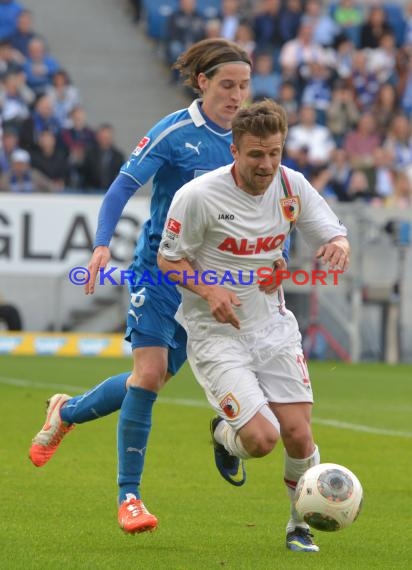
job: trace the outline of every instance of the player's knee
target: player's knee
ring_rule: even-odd
[[[264,433],[256,433],[248,440],[247,444],[244,444],[251,456],[256,458],[266,456],[272,451],[276,444],[278,439],[278,436],[275,430],[271,430]]]
[[[132,373],[128,380],[127,385],[132,386],[143,388],[154,392],[158,392],[164,385],[166,381],[166,377],[161,372],[154,370],[147,369],[149,370],[142,370],[137,373]]]
[[[303,457],[309,456],[313,449],[313,440],[310,425],[305,423],[293,424],[282,429],[282,438],[287,448],[293,447],[296,453]]]

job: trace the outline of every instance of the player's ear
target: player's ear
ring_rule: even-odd
[[[233,143],[231,143],[230,148],[233,157],[236,161],[236,159],[238,155],[238,150],[235,144]]]
[[[198,74],[197,79],[198,86],[201,92],[203,93],[207,86],[207,82],[209,81],[206,75],[202,72]]]

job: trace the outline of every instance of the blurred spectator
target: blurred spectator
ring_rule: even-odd
[[[397,65],[398,80],[397,85],[397,91],[399,95],[401,107],[403,111],[408,117],[412,117],[412,53],[410,54],[405,50],[398,50]]]
[[[20,13],[23,9],[22,5],[14,0],[0,0],[0,40],[8,38],[15,33],[17,24],[17,20]]]
[[[239,0],[239,10],[242,18],[244,18],[252,22],[252,20],[255,8],[256,0]]]
[[[0,145],[0,173],[9,172],[11,156],[14,150],[18,149],[19,143],[18,131],[12,127],[5,127],[3,133],[2,138],[2,142]]]
[[[308,158],[309,162],[312,167],[319,167],[325,165],[329,162],[331,154],[335,147],[335,144],[332,135],[327,127],[316,123],[316,110],[312,107],[306,106],[302,106],[300,110],[298,123],[290,128],[286,142],[286,149],[288,154],[291,158],[296,160],[299,153],[303,147],[308,149]]]
[[[252,61],[256,46],[253,29],[249,23],[245,21],[241,21],[238,26],[235,35],[234,39],[235,43],[241,47],[249,56]]]
[[[46,129],[53,132],[60,143],[60,125],[53,111],[52,101],[48,95],[41,95],[37,100],[35,104],[34,110],[30,116],[23,122],[20,133],[20,143],[22,147],[30,152],[34,149],[38,141],[39,134]]]
[[[234,41],[238,27],[240,23],[239,12],[239,0],[221,0],[221,11],[220,15],[221,23],[221,36],[226,39]]]
[[[382,34],[377,48],[367,50],[368,67],[377,77],[380,84],[387,82],[396,83],[396,75],[395,71],[397,50],[396,45],[396,40],[394,34],[390,32],[386,32]]]
[[[376,121],[372,113],[368,112],[361,116],[356,127],[350,131],[345,137],[343,145],[345,149],[352,168],[359,168],[366,169],[370,172],[373,167],[374,161],[374,153],[381,143],[381,138],[377,130]]]
[[[372,189],[370,181],[364,170],[358,169],[354,169],[351,174],[348,185],[348,191],[347,193],[348,197],[351,201],[359,199],[369,202],[375,197],[375,195]]]
[[[380,88],[378,92],[374,103],[372,107],[372,111],[376,119],[379,132],[382,138],[386,137],[393,117],[400,111],[397,93],[395,87],[390,83],[384,83]]]
[[[276,99],[278,95],[281,82],[281,76],[274,71],[274,67],[273,58],[271,53],[264,52],[262,53],[257,53],[256,55],[251,77],[251,92],[253,101],[265,99],[266,97]]]
[[[334,191],[334,189],[330,182],[331,175],[329,170],[325,165],[324,167],[314,168],[311,173],[309,180],[311,184],[325,200],[329,202],[337,200],[337,196]]]
[[[296,151],[292,152],[292,156],[290,156],[286,149],[283,156],[282,163],[283,164],[288,167],[298,171],[304,175],[308,180],[312,177],[312,173],[315,168],[309,161],[309,150],[307,146],[300,146]]]
[[[315,42],[325,47],[332,46],[336,38],[340,32],[340,27],[331,16],[327,13],[321,0],[307,0],[303,17],[306,17],[310,19],[313,25],[313,38]]]
[[[346,35],[342,34],[336,38],[334,45],[334,61],[333,66],[335,70],[337,77],[344,79],[350,78],[352,74],[352,60],[356,49],[354,43]]]
[[[300,26],[302,18],[302,4],[301,0],[286,0],[280,16],[280,26],[282,41],[284,43],[295,38],[297,36]]]
[[[374,171],[373,186],[376,194],[380,199],[385,199],[393,194],[395,177],[392,162],[392,154],[388,149],[382,148],[377,148],[374,152]]]
[[[360,40],[360,27],[363,21],[363,11],[360,5],[354,0],[339,0],[337,5],[332,11],[333,18],[345,34],[354,44],[358,49]]]
[[[7,75],[11,73],[18,73],[23,70],[24,60],[24,56],[19,52],[12,47],[9,40],[4,39],[0,41],[0,81],[4,80]]]
[[[326,111],[330,105],[331,97],[331,72],[329,68],[321,62],[314,61],[308,64],[309,72],[309,76],[303,89],[301,99],[301,104],[307,106],[313,107],[316,111],[316,122],[322,125],[326,125]]]
[[[44,130],[39,135],[36,149],[32,151],[31,156],[32,166],[49,178],[52,182],[55,191],[59,191],[63,190],[68,179],[68,158],[66,153],[61,149],[56,147],[56,139],[55,135],[52,131]]]
[[[169,16],[165,44],[166,62],[170,67],[177,59],[189,46],[205,37],[205,30],[206,20],[196,9],[196,0],[180,0],[178,9]],[[178,73],[172,72],[172,80],[177,81],[178,77]]]
[[[404,45],[408,46],[412,46],[412,1],[410,0],[405,4],[404,11],[405,28],[404,31]]]
[[[333,190],[339,201],[344,202],[350,201],[348,194],[349,179],[350,180],[352,171],[348,162],[347,152],[341,148],[336,148],[331,155],[331,161],[329,165],[329,172],[330,176],[329,183]]]
[[[35,37],[28,43],[28,55],[24,66],[24,70],[26,74],[26,81],[30,88],[38,95],[43,94],[48,86],[52,84],[52,77],[55,72],[59,70],[60,66],[56,59],[47,54],[44,41],[39,37]]]
[[[211,18],[213,19],[208,19],[205,24],[205,38],[216,38],[221,37],[221,22],[219,18]]]
[[[352,70],[351,83],[355,96],[355,101],[358,107],[362,111],[366,111],[371,109],[380,87],[380,84],[377,75],[368,69],[366,51],[362,50],[356,50],[353,55],[352,62],[353,69]]]
[[[405,115],[399,114],[392,119],[387,137],[384,142],[384,147],[391,152],[393,163],[395,170],[400,171],[406,171],[412,182],[412,128],[411,123]]]
[[[395,173],[394,188],[393,194],[386,199],[385,204],[386,206],[398,209],[400,211],[412,208],[412,180],[405,171],[400,171]]]
[[[45,176],[36,170],[31,168],[30,160],[30,156],[28,152],[21,149],[17,149],[11,154],[10,170],[0,175],[0,192],[24,193],[43,192],[53,192],[53,183]]]
[[[380,40],[383,35],[388,32],[393,33],[393,29],[388,20],[383,6],[377,5],[373,5],[369,9],[366,19],[361,26],[360,33],[360,48],[378,48]]]
[[[283,39],[282,32],[280,28],[281,0],[260,0],[255,10],[255,13],[252,20],[252,26],[254,30],[257,48],[257,51],[271,51],[274,53],[276,49],[279,49],[283,43]]]
[[[86,152],[83,171],[84,175],[84,182],[86,189],[103,190],[108,188],[117,175],[120,168],[123,164],[125,159],[124,155],[114,144],[114,134],[113,127],[108,124],[101,124],[96,132],[96,144]]]
[[[69,171],[67,184],[70,188],[81,189],[84,185],[83,174],[86,151],[92,148],[95,142],[95,135],[93,130],[86,124],[86,113],[83,107],[76,107],[72,112],[70,116],[71,123],[70,127],[62,130],[61,137],[64,146],[68,153]]]
[[[300,25],[297,37],[286,42],[281,49],[279,58],[283,74],[287,79],[296,77],[298,69],[302,70],[302,66],[306,66],[310,63],[316,61],[326,63],[329,59],[327,53],[323,47],[313,41],[313,27],[309,19],[305,18]]]
[[[340,79],[335,82],[332,92],[332,100],[326,111],[326,124],[332,134],[337,145],[340,146],[346,133],[356,125],[360,115],[359,111],[355,102],[352,89],[342,80]]]
[[[33,29],[33,16],[30,10],[25,9],[20,12],[17,21],[17,28],[15,32],[8,38],[13,48],[16,49],[26,57],[28,56],[28,46],[31,40],[37,36]]]
[[[52,85],[47,88],[46,92],[50,97],[52,104],[54,114],[59,122],[61,127],[68,127],[70,123],[70,119],[69,116],[73,109],[80,104],[80,99],[78,89],[72,84],[66,70],[59,69],[52,77]]]
[[[297,93],[296,88],[293,82],[289,81],[285,81],[280,85],[279,94],[277,98],[277,102],[283,106],[287,114],[289,127],[295,125],[298,121],[299,106]]]
[[[30,111],[28,103],[25,99],[21,89],[21,74],[17,73],[10,73],[3,79],[3,87],[0,91],[0,102],[1,116],[3,121],[3,125],[13,126],[19,130],[23,121],[30,115]]]

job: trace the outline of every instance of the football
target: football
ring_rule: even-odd
[[[363,498],[363,490],[360,482],[354,473],[344,466],[331,463],[322,463],[308,469],[298,481],[295,494],[295,507],[298,513],[302,516],[306,523],[315,529],[323,531],[337,531],[345,528],[352,524],[358,516],[361,509]]]

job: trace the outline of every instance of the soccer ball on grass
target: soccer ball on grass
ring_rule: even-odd
[[[347,527],[355,521],[361,509],[363,497],[363,492],[361,484],[357,477],[346,467],[331,463],[323,463],[310,468],[302,475],[297,484],[294,501],[296,510],[303,518],[308,525],[318,530],[325,531],[336,531]]]

